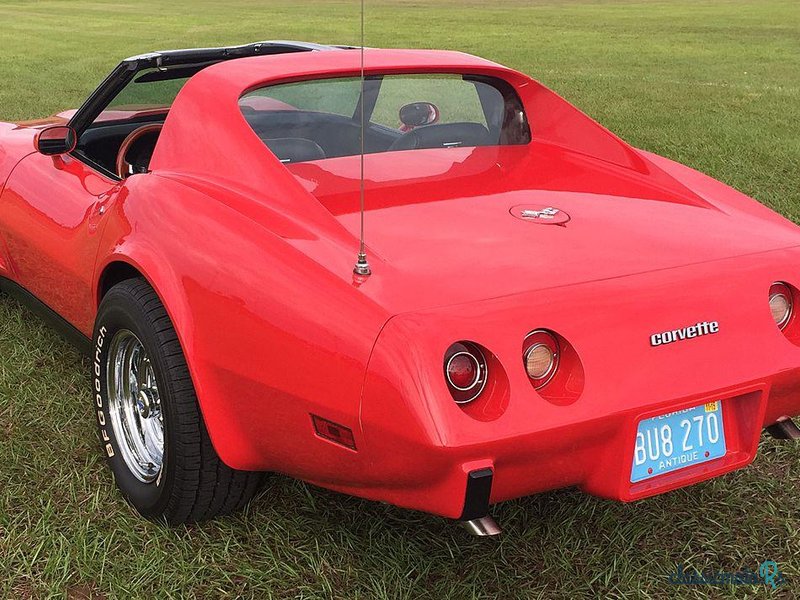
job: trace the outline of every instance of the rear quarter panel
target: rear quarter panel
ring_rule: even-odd
[[[351,279],[336,276],[295,246],[310,248],[343,266],[354,256],[272,210],[217,187],[209,194],[169,178],[151,174],[131,177],[111,210],[101,246],[99,272],[112,261],[125,261],[140,270],[159,294],[178,332],[212,441],[223,460],[233,468],[278,471],[309,479],[328,480],[329,474],[349,470],[358,454],[314,436],[309,412],[352,428],[359,444],[360,428],[358,409],[363,380],[371,349],[388,315],[363,296]]]
[[[796,225],[791,221],[758,201],[727,185],[687,166],[669,159],[643,150],[638,150],[641,155],[699,196],[727,214],[733,215],[754,217],[761,220],[788,226],[797,231]]]

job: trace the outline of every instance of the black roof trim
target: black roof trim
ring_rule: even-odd
[[[274,40],[250,43],[245,45],[211,48],[182,49],[152,52],[127,58],[117,65],[76,112],[68,124],[80,135],[85,130],[117,95],[141,70],[171,66],[211,64],[232,59],[264,55],[270,55],[299,52],[340,50],[350,47],[323,45],[309,42]]]
[[[309,42],[277,40],[250,43],[245,45],[211,48],[178,49],[152,52],[127,58],[122,63],[138,69],[204,62],[220,61],[237,58],[298,52],[317,51],[325,51],[343,49],[339,46],[323,45]]]

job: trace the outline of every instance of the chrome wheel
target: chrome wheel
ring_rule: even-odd
[[[112,339],[107,358],[107,380],[109,415],[122,457],[131,473],[142,482],[149,483],[157,478],[163,466],[164,446],[164,431],[160,397],[154,369],[143,345],[136,335],[128,330],[122,329],[117,332]]]

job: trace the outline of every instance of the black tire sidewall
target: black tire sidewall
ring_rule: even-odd
[[[172,421],[169,382],[165,367],[165,359],[154,327],[144,310],[131,295],[122,290],[112,289],[101,303],[96,321],[93,339],[92,364],[94,409],[96,413],[102,450],[113,473],[117,485],[125,496],[144,517],[157,517],[165,512],[174,482],[173,461],[170,450],[173,445],[170,435]],[[164,458],[161,470],[156,480],[146,483],[139,480],[129,469],[121,453],[118,439],[110,418],[107,376],[108,354],[114,337],[120,330],[128,330],[135,334],[144,346],[153,366],[158,384],[164,424]]]

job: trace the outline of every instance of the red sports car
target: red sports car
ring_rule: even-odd
[[[750,198],[685,166],[630,146],[530,77],[487,60],[456,52],[370,49],[358,49],[292,42],[264,42],[237,47],[156,52],[123,60],[80,108],[43,121],[0,125],[0,281],[46,313],[92,354],[92,396],[104,452],[122,492],[143,515],[177,523],[213,517],[241,507],[253,496],[263,472],[281,472],[331,489],[464,521],[478,534],[497,533],[489,504],[565,486],[628,502],[721,475],[752,462],[763,427],[780,437],[798,436],[790,416],[800,413],[800,320],[793,308],[800,284],[800,229]]]

